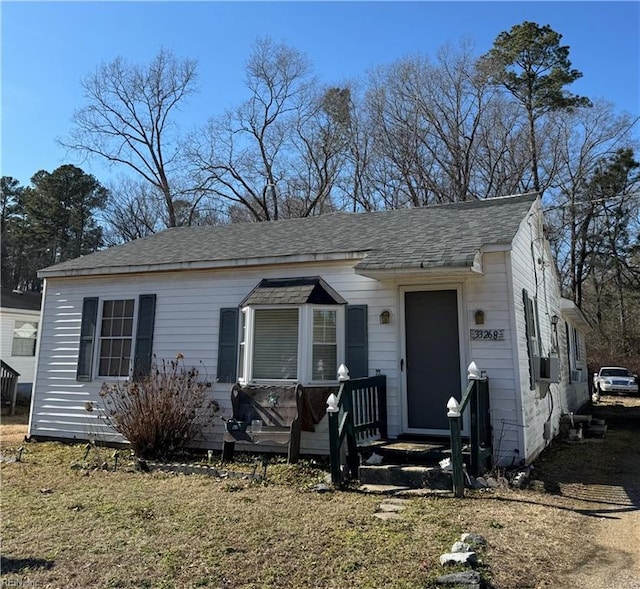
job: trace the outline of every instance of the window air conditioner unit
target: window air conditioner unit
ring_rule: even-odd
[[[534,358],[534,362],[536,378],[537,382],[560,383],[560,361],[559,357],[550,356],[552,357],[540,357]]]

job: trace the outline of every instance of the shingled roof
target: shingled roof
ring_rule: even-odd
[[[302,258],[317,259],[336,257],[358,257],[357,269],[362,271],[416,268],[471,267],[477,254],[484,245],[509,245],[536,198],[536,194],[521,195],[416,208],[364,213],[336,213],[316,217],[257,223],[171,228],[151,236],[55,265],[40,271],[41,277],[90,274],[110,274],[178,269],[246,266],[249,260],[254,264],[294,261]]]

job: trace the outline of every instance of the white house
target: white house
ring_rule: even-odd
[[[8,374],[11,369],[19,374],[18,381],[18,398],[28,399],[31,393],[36,364],[36,349],[37,335],[40,318],[41,293],[20,291],[2,287],[0,295],[0,356],[6,368]],[[4,403],[8,400],[3,398]]]
[[[459,399],[467,384],[466,368],[473,359],[489,378],[494,453],[504,465],[527,463],[536,457],[559,427],[560,414],[578,410],[589,399],[583,334],[589,325],[577,307],[561,297],[553,259],[543,233],[543,212],[535,193],[488,200],[371,213],[338,213],[310,218],[219,226],[172,228],[152,236],[46,268],[38,273],[45,281],[39,357],[29,432],[35,438],[87,439],[88,428],[109,436],[84,408],[87,401],[100,405],[99,390],[104,381],[126,378],[135,370],[148,370],[151,356],[170,359],[182,352],[188,365],[198,366],[227,417],[230,410],[230,390],[233,383],[300,383],[309,389],[337,383],[337,368],[344,362],[354,376],[384,374],[387,378],[388,437],[447,436],[446,402],[452,396]],[[327,453],[326,419],[302,435],[301,453]],[[221,422],[211,430],[206,445],[219,450],[223,430]]]

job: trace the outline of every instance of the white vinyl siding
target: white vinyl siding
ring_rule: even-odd
[[[13,355],[14,330],[17,324],[21,323],[28,323],[40,327],[40,312],[27,310],[9,308],[5,307],[0,312],[0,355],[4,361],[20,374],[18,385],[29,386],[33,381],[35,372],[36,360],[36,356],[26,355]],[[36,351],[37,353],[38,342],[36,333]]]
[[[369,304],[369,372],[374,375],[377,369],[388,378],[388,407],[391,431],[400,434],[396,421],[398,414],[398,360],[397,341],[393,325],[379,325],[379,313],[387,307],[397,317],[395,286],[382,284],[372,279],[355,275],[352,266],[357,262],[352,262],[209,271],[153,273],[126,276],[57,278],[48,279],[43,309],[42,336],[30,433],[35,436],[86,439],[88,426],[100,438],[116,441],[122,440],[104,427],[104,420],[95,421],[98,412],[88,413],[85,409],[85,402],[101,405],[100,388],[108,377],[95,377],[91,382],[77,382],[76,377],[83,297],[98,297],[102,300],[137,299],[141,293],[155,293],[157,297],[153,338],[153,356],[159,360],[172,360],[181,352],[187,367],[193,366],[199,371],[201,380],[211,383],[209,390],[213,399],[219,403],[221,417],[231,416],[231,383],[216,382],[220,309],[237,306],[262,278],[301,277],[319,274],[351,304]],[[301,452],[311,454],[328,452],[328,435],[324,420],[311,432],[303,432]],[[338,359],[344,358],[344,305],[330,307],[337,311]],[[204,443],[209,448],[220,449],[224,423],[216,419]],[[308,322],[309,341],[305,348],[299,347],[298,363],[311,373],[311,318]],[[254,344],[246,335],[244,340],[250,354]]]

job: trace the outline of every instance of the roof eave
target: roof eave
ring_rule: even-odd
[[[356,274],[375,279],[381,280],[404,277],[422,276],[426,275],[433,276],[449,276],[467,277],[471,275],[483,275],[482,258],[482,251],[478,251],[473,254],[453,262],[425,261],[418,264],[413,263],[411,264],[386,267],[364,262],[356,266],[355,270]]]
[[[212,260],[162,264],[130,265],[73,269],[55,269],[55,267],[38,271],[38,278],[80,277],[89,276],[101,276],[163,272],[195,270],[210,270],[229,269],[309,263],[359,260],[365,258],[366,252],[334,252],[332,253],[300,254],[289,256],[282,256],[247,258],[224,260]]]
[[[584,334],[592,331],[593,327],[588,319],[581,310],[572,300],[565,298],[561,298],[560,301],[561,314],[564,319],[570,321],[575,326],[580,327]]]

